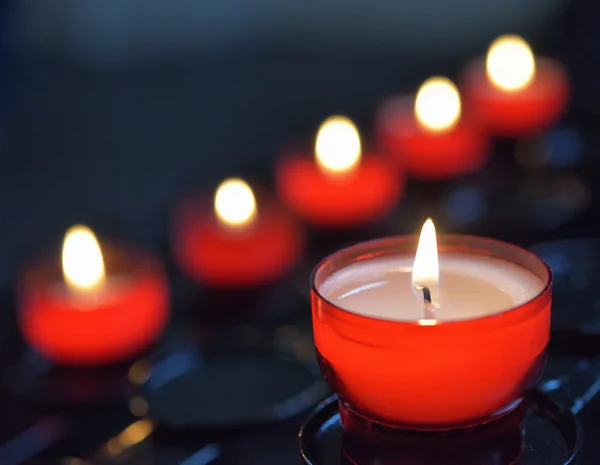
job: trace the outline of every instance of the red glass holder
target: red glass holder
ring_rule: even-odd
[[[420,326],[418,322],[394,321],[372,318],[347,311],[328,301],[319,291],[321,284],[334,272],[349,265],[374,258],[415,253],[418,236],[404,236],[382,239],[358,244],[335,253],[316,266],[311,279],[311,293],[314,339],[323,375],[344,406],[366,420],[396,428],[428,430],[452,430],[486,422],[505,414],[518,406],[525,392],[534,387],[542,372],[550,331],[551,288],[552,278],[550,269],[542,260],[530,252],[510,244],[490,239],[463,235],[439,235],[439,254],[456,253],[499,258],[527,269],[543,282],[543,288],[533,299],[504,312],[471,319],[444,322],[431,326]]]

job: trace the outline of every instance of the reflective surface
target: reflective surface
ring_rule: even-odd
[[[451,438],[447,436],[438,434],[418,435],[408,432],[398,432],[386,439],[380,436],[369,444],[361,445],[361,437],[349,438],[342,431],[336,398],[330,398],[319,407],[302,427],[300,434],[300,448],[307,465],[360,464],[400,464],[407,463],[423,465],[514,465],[554,465],[573,464],[580,454],[582,435],[574,416],[543,395],[534,394],[530,400],[531,411],[523,424],[520,419],[523,412],[513,412],[497,422],[478,429],[467,430]],[[363,433],[371,435],[377,434],[372,431]],[[519,418],[510,418],[516,414]]]

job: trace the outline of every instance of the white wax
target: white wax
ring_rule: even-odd
[[[508,310],[531,299],[543,289],[544,282],[528,270],[504,260],[470,254],[440,254],[440,282],[438,288],[432,290],[433,301],[436,306],[435,318],[443,321],[475,318]],[[411,274],[414,257],[400,255],[373,259],[357,262],[335,272],[319,285],[319,291],[326,299],[345,310],[367,316],[389,320],[414,321],[425,318],[423,300],[413,287]]]

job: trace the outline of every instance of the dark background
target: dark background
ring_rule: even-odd
[[[521,33],[535,42],[537,50],[549,50],[566,61],[573,77],[575,95],[572,116],[581,125],[596,123],[600,68],[597,56],[598,32],[593,23],[598,7],[591,1],[463,2],[451,6],[443,2],[350,2],[347,6],[335,1],[276,7],[265,2],[225,2],[173,2],[171,6],[140,2],[16,2],[4,8],[3,112],[0,166],[0,282],[8,283],[23,259],[50,245],[58,244],[67,226],[84,221],[101,234],[160,247],[166,239],[168,209],[185,189],[213,185],[225,176],[269,169],[272,161],[290,142],[310,143],[320,120],[333,113],[344,113],[355,119],[368,138],[374,108],[388,95],[413,90],[428,74],[446,74],[453,77],[468,58],[484,52],[489,40],[506,31]]]
[[[374,111],[386,96],[411,91],[430,74],[456,75],[469,58],[484,52],[490,41],[501,33],[516,32],[531,40],[535,49],[559,57],[568,67],[573,82],[573,102],[560,130],[551,134],[555,142],[567,133],[566,154],[544,167],[544,176],[574,176],[586,186],[585,208],[557,220],[538,207],[529,223],[520,215],[504,214],[501,228],[495,222],[462,224],[468,232],[490,234],[525,245],[558,238],[599,236],[600,225],[597,221],[600,135],[600,29],[596,26],[600,5],[592,0],[568,1],[529,0],[485,2],[475,1],[333,1],[279,2],[240,0],[221,2],[114,0],[59,0],[44,2],[30,0],[3,4],[2,25],[0,168],[0,287],[9,289],[20,264],[44,250],[59,245],[65,230],[74,223],[87,223],[101,236],[148,246],[161,252],[168,262],[168,213],[175,202],[187,190],[213,186],[229,175],[253,175],[269,183],[274,159],[292,143],[311,143],[317,125],[330,114],[343,113],[355,120],[368,141]],[[259,430],[226,439],[232,450],[226,463],[286,463],[298,459],[295,435],[299,426],[297,421],[273,430]],[[190,454],[162,450],[166,463],[178,463]],[[455,211],[469,211],[469,195],[455,197]],[[397,233],[413,232],[413,221],[397,220]],[[24,427],[27,421],[6,415],[5,425]],[[533,186],[541,177],[526,170],[519,179],[530,177]],[[593,436],[597,424],[588,421],[586,432]],[[467,182],[486,183],[476,175]],[[266,440],[271,447],[255,447]],[[580,145],[573,150],[573,135]],[[599,408],[587,412],[589,420]],[[514,148],[504,151],[514,158]]]

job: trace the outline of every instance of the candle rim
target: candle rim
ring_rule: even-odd
[[[310,275],[310,289],[313,294],[333,308],[339,311],[357,318],[361,321],[375,321],[414,327],[423,327],[419,320],[396,320],[375,316],[363,315],[344,308],[340,306],[321,293],[316,283],[316,277],[320,270],[330,261],[340,257],[352,250],[361,250],[365,252],[378,246],[379,253],[363,253],[344,265],[345,266],[362,261],[393,255],[388,253],[392,245],[400,243],[405,244],[415,243],[415,251],[419,237],[418,233],[409,235],[397,235],[364,241],[341,249],[328,255],[316,264]],[[505,241],[481,236],[461,234],[438,234],[438,246],[443,254],[443,248],[448,246],[447,241],[455,244],[475,242],[482,245],[485,243],[491,245],[520,254],[540,265],[547,275],[546,279],[540,278],[544,285],[533,297],[510,308],[487,315],[463,319],[439,320],[436,325],[426,326],[432,328],[448,327],[473,322],[491,321],[519,311],[521,309],[544,297],[553,286],[553,272],[547,263],[533,252]],[[470,254],[504,259],[496,255],[475,254],[486,249],[472,249],[461,252],[466,255]],[[539,278],[537,274],[518,263],[514,263],[530,272]]]

